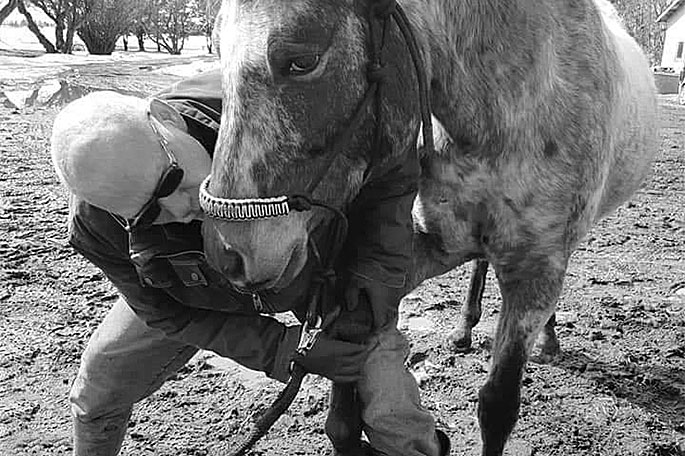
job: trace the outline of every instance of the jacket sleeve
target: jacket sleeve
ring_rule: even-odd
[[[386,172],[379,178],[370,181],[356,199],[348,215],[350,230],[347,240],[348,247],[346,251],[351,253],[347,268],[350,275],[350,281],[366,293],[365,299],[369,300],[376,320],[373,325],[380,328],[396,317],[399,301],[408,290],[408,275],[412,264],[413,236],[412,207],[417,192],[419,167],[416,151],[411,151],[403,162]]]
[[[189,307],[177,301],[162,289],[142,286],[135,268],[120,247],[108,241],[103,235],[104,229],[96,230],[78,217],[72,218],[70,244],[87,259],[103,271],[138,316],[150,327],[160,329],[171,339],[215,352],[220,355],[228,357],[251,369],[262,371],[271,377],[281,381],[288,381],[290,357],[296,349],[299,339],[299,326],[286,326],[274,319],[255,313],[225,312]]]

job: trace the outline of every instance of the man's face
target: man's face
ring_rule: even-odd
[[[211,161],[203,146],[187,133],[186,122],[172,106],[155,99],[148,100],[107,91],[92,93],[67,105],[56,117],[51,138],[51,153],[53,162],[60,178],[73,194],[95,206],[129,220],[140,215],[139,222],[152,223],[186,222],[201,216],[198,202],[199,186],[210,171]],[[172,166],[175,161],[183,173],[179,184],[180,171]]]
[[[160,207],[162,211],[154,223],[161,224],[174,222],[187,223],[195,219],[201,219],[203,214],[199,205],[199,187],[203,179],[209,174],[211,165],[210,157],[202,145],[186,132],[167,123],[159,131],[168,142],[170,151],[174,154],[184,172],[184,177],[179,186],[172,194],[158,200]],[[161,145],[157,144],[161,154]]]

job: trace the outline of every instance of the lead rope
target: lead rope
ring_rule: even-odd
[[[309,239],[309,247],[317,262],[318,270],[313,273],[313,281],[312,286],[315,290],[310,294],[306,317],[301,336],[296,353],[297,357],[305,357],[315,344],[320,334],[338,316],[339,308],[332,306],[321,305],[330,295],[329,291],[334,289],[336,276],[333,266],[346,237],[348,224],[347,219],[343,212],[338,209],[321,202],[312,201],[305,196],[298,195],[293,197],[294,206],[301,210],[309,210],[313,206],[319,206],[332,212],[334,216],[331,250],[325,261],[313,241]],[[283,413],[288,409],[296,397],[307,374],[304,368],[293,360],[290,366],[290,377],[286,385],[269,408],[265,412],[253,419],[251,430],[241,439],[233,450],[229,451],[228,456],[244,456],[254,445],[257,441],[263,437]],[[321,317],[321,307],[334,310]]]

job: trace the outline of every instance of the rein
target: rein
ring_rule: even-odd
[[[328,156],[317,175],[307,186],[303,194],[284,195],[275,197],[235,199],[214,197],[209,192],[211,174],[205,178],[200,187],[200,206],[207,215],[217,219],[237,222],[262,220],[277,217],[287,216],[293,211],[307,211],[317,206],[332,212],[334,216],[333,227],[333,247],[324,261],[310,237],[309,247],[317,261],[318,269],[314,274],[307,315],[296,356],[304,357],[316,342],[318,336],[337,315],[337,311],[330,312],[322,322],[322,311],[336,308],[320,309],[335,285],[334,262],[347,234],[347,218],[342,211],[310,196],[322,180],[335,159],[349,144],[354,133],[361,125],[372,102],[376,101],[376,144],[380,139],[382,83],[390,74],[383,62],[383,50],[390,18],[396,23],[408,48],[417,78],[424,145],[431,151],[434,147],[429,94],[425,68],[411,24],[406,15],[396,0],[370,0],[372,4],[368,18],[371,49],[371,62],[367,75],[369,86],[346,127],[336,136],[328,147]],[[306,372],[302,366],[293,361],[289,382],[269,408],[253,420],[251,431],[239,441],[237,447],[229,452],[229,456],[244,456],[288,408],[296,397]]]

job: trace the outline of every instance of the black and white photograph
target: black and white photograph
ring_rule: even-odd
[[[685,456],[685,0],[0,0],[0,456]]]

